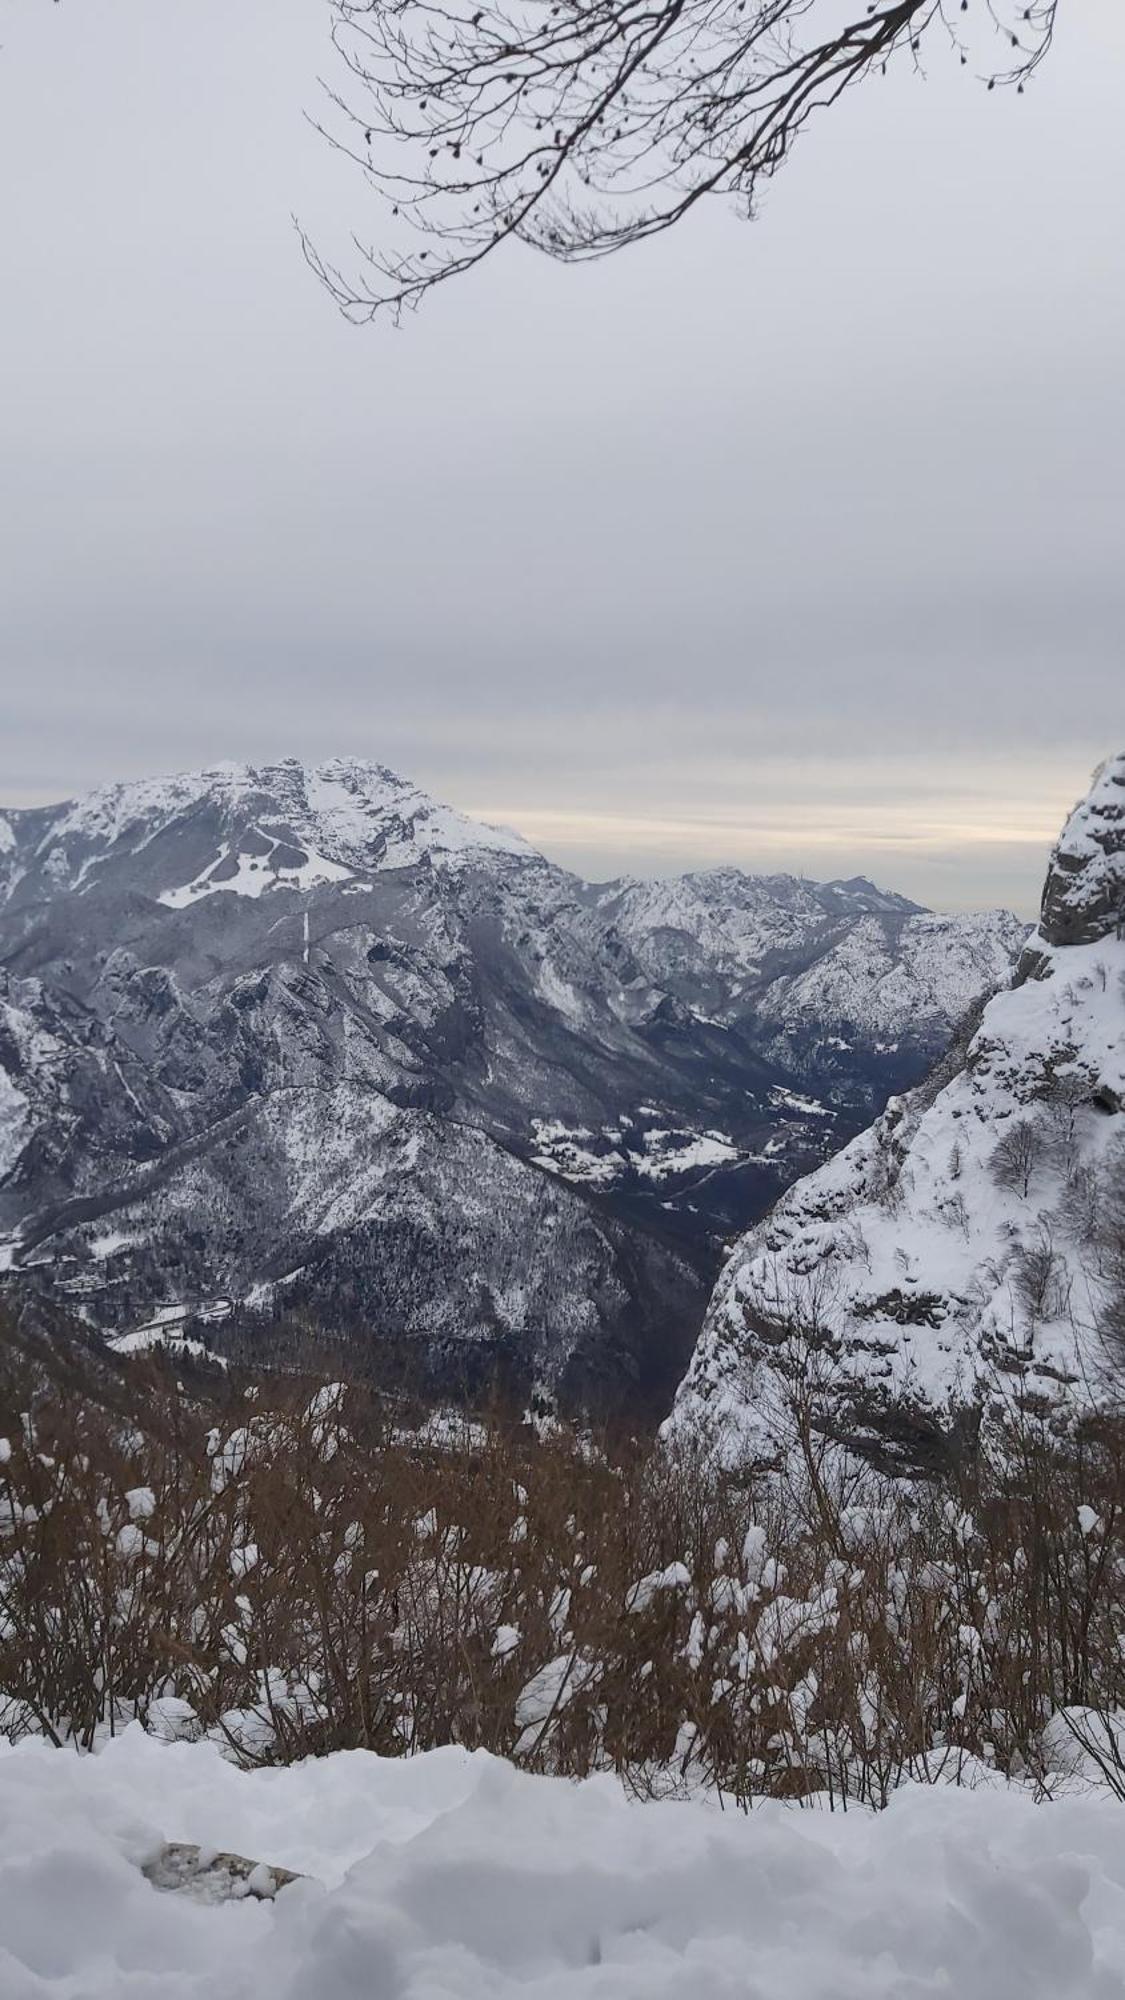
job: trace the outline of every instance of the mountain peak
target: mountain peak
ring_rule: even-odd
[[[846,879],[834,879],[822,885],[822,896],[841,912],[847,911],[894,915],[919,915],[928,914],[925,907],[900,894],[882,889],[865,876],[857,875]]]
[[[25,899],[61,889],[79,892],[115,879],[173,908],[223,890],[254,896],[275,888],[306,889],[325,882],[361,881],[376,871],[426,861],[453,866],[486,853],[534,858],[537,852],[516,833],[476,822],[437,801],[381,763],[341,756],[312,765],[293,757],[260,766],[230,761],[163,778],[124,781],[98,788],[76,801],[0,819],[11,837],[0,846],[0,896]]]
[[[1045,944],[1063,946],[1093,942],[1115,930],[1125,899],[1125,752],[1106,759],[1094,772],[1089,792],[1072,811],[1052,852],[1042,898],[1040,929]]]

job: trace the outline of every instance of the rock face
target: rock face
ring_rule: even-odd
[[[481,1379],[496,1362],[534,1386],[669,1396],[698,1327],[723,1242],[927,1068],[970,1001],[1005,977],[1023,929],[1007,915],[942,919],[861,881],[827,884],[718,871],[667,882],[588,885],[550,864],[516,835],[469,822],[380,766],[342,759],[326,765],[239,766],[106,789],[74,804],[0,816],[0,1256],[14,1284],[32,1274],[113,1334],[202,1314],[213,1343],[286,1346],[295,1326],[331,1328],[433,1381]]]
[[[1116,1401],[1125,1375],[1125,943],[1117,938],[1116,914],[1125,885],[1125,757],[1102,766],[1051,857],[1040,927],[1027,949],[1028,976],[990,1000],[976,1025],[923,1086],[890,1102],[882,1117],[830,1162],[799,1182],[735,1248],[716,1289],[697,1349],[673,1410],[672,1427],[711,1434],[727,1456],[777,1460],[804,1426],[890,1465],[919,1470],[964,1429],[1020,1408],[1051,1415]]]
[[[1125,754],[1108,759],[1096,772],[1089,795],[1071,814],[1051,857],[1043,895],[1040,930],[1045,942],[1052,945],[1069,945],[1094,941],[1114,931],[1125,910]]]

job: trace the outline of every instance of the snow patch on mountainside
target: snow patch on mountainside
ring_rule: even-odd
[[[0,1067],[0,1177],[8,1173],[16,1163],[30,1129],[31,1110],[27,1097],[17,1087],[4,1070]]]
[[[644,1133],[645,1159],[638,1170],[659,1181],[699,1167],[713,1167],[734,1161],[739,1157],[738,1149],[723,1135],[713,1132],[692,1137],[656,1129]]]
[[[597,1133],[585,1127],[570,1128],[558,1120],[533,1120],[535,1143],[534,1162],[577,1184],[606,1187],[633,1176],[653,1184],[733,1163],[751,1157],[717,1129],[695,1134],[656,1126],[639,1126],[631,1118],[614,1127],[604,1127]],[[658,1116],[655,1106],[640,1107],[648,1116]]]
[[[220,892],[256,897],[273,888],[283,887],[298,890],[306,890],[324,883],[354,880],[353,870],[313,852],[303,862],[292,866],[274,865],[273,856],[279,843],[273,843],[266,855],[235,853],[227,846],[216,861],[193,880],[175,889],[161,892],[157,900],[170,908],[182,908],[200,896]]]

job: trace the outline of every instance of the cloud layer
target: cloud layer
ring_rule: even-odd
[[[4,216],[0,522],[0,796],[13,803],[59,796],[105,778],[235,756],[356,752],[395,764],[456,803],[512,820],[553,854],[591,874],[733,862],[830,874],[869,869],[891,885],[946,904],[1033,903],[1047,842],[1099,756],[1121,744],[1125,283],[1116,251],[1125,19],[1111,0],[1066,14],[1057,51],[1025,98],[990,95],[955,67],[870,85],[811,134],[752,227],[716,211],[650,248],[588,271],[562,272],[518,251],[396,332],[345,327],[304,270],[289,218],[297,210],[331,251],[379,226],[366,191],[301,121],[330,62],[323,15],[300,0],[200,0],[185,15],[122,0],[110,11],[24,8],[8,25],[0,61],[0,178],[20,193]]]

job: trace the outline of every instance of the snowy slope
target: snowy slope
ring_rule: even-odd
[[[578,1783],[526,1775],[484,1754],[451,1749],[391,1762],[359,1750],[249,1774],[225,1765],[212,1745],[157,1744],[135,1725],[97,1756],[79,1757],[35,1741],[0,1748],[0,1986],[7,2000],[308,2000],[685,2000],[905,2000],[906,1995],[955,1995],[961,2000],[1108,2000],[1125,1990],[1125,1911],[1119,1803],[1090,1795],[1037,1806],[1016,1790],[905,1786],[883,1814],[811,1812],[769,1803],[744,1816],[705,1803],[630,1803],[609,1776]],[[156,1887],[143,1874],[169,1840],[265,1864],[239,1901]],[[270,1864],[302,1876],[271,1897]]]
[[[1125,756],[1103,765],[1053,853],[1044,892],[1042,923],[1023,956],[1015,985],[992,999],[963,1050],[932,1082],[891,1103],[880,1120],[816,1173],[800,1181],[734,1251],[716,1290],[690,1370],[677,1398],[672,1425],[714,1434],[729,1453],[774,1458],[791,1432],[791,1385],[804,1382],[821,1429],[909,1462],[928,1451],[951,1425],[994,1411],[1086,1408],[1119,1398],[1125,1352],[1125,942],[1117,936],[1117,910],[1125,892]]]

